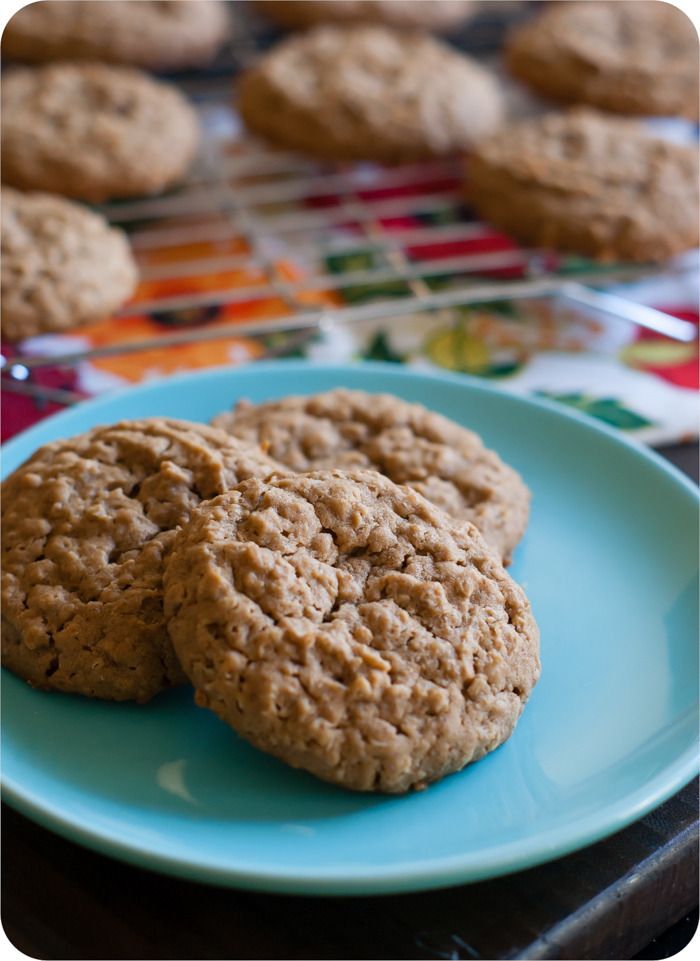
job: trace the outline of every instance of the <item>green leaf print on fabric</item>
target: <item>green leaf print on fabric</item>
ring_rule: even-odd
[[[359,304],[382,298],[407,297],[411,292],[407,283],[402,280],[371,283],[351,283],[338,289],[338,293],[346,303],[352,305]],[[331,254],[326,257],[324,263],[329,273],[340,275],[377,269],[381,269],[383,265],[381,255],[373,250],[354,250],[350,252]]]
[[[580,393],[559,393],[544,391],[536,391],[536,395],[541,396],[573,408],[589,415],[621,430],[636,430],[644,427],[653,426],[654,422],[624,406],[619,400],[610,397],[598,398]]]
[[[359,355],[359,359],[389,362],[394,363],[404,363],[404,357],[393,350],[389,342],[387,335],[385,331],[378,331],[367,346]]]

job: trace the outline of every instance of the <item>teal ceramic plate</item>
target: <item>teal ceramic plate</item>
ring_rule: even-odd
[[[285,892],[358,893],[407,891],[487,878],[546,861],[595,841],[644,814],[684,785],[697,770],[698,497],[693,486],[658,457],[578,415],[451,376],[430,376],[387,365],[330,368],[281,363],[176,377],[86,404],[42,423],[5,446],[3,470],[9,472],[44,442],[125,417],[168,415],[205,420],[243,395],[257,401],[290,393],[308,393],[343,385],[415,399],[475,429],[520,472],[534,493],[531,523],[511,571],[528,591],[542,633],[542,677],[512,739],[488,757],[424,791],[401,797],[364,796],[328,786],[251,748],[212,715],[193,706],[189,688],[162,695],[146,706],[112,704],[34,691],[3,671],[3,780],[6,799],[35,820],[85,845],[151,868],[217,883]]]

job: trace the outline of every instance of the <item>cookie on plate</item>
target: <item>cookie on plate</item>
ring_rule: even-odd
[[[323,779],[357,790],[397,793],[423,786],[478,759],[509,738],[539,674],[539,635],[527,600],[472,524],[457,525],[419,494],[372,471],[331,471],[251,480],[200,507],[178,537],[165,573],[165,611],[175,650],[195,689],[198,705],[208,707],[256,746]]]
[[[203,498],[217,496],[245,478],[268,475],[277,468],[265,455],[206,425],[154,417],[95,428],[84,434],[44,446],[2,483],[2,655],[4,665],[36,687],[114,700],[146,701],[161,690],[184,680],[168,637],[163,614],[162,581],[164,561],[177,530]]]
[[[179,91],[131,68],[85,63],[58,63],[36,68],[17,68],[4,75],[2,87],[2,157],[3,181],[19,188],[43,190],[93,202],[156,193],[177,182],[187,171],[198,149],[200,133],[196,113]]]
[[[137,280],[137,270],[126,236],[121,230],[111,227],[103,217],[75,203],[50,194],[20,192],[5,186],[2,190],[1,257],[2,316],[0,322],[3,338],[12,341],[43,333],[73,328],[102,318],[121,306],[133,293]]]
[[[671,3],[641,0],[586,0],[582,2],[550,3],[541,14],[515,31],[508,40],[506,51],[507,62],[512,72],[541,94],[566,103],[582,103],[625,114],[698,116],[698,35],[689,18]]]
[[[391,163],[458,153],[498,127],[503,117],[503,100],[498,82],[482,66],[430,36],[364,25],[356,26],[323,26],[289,37],[265,55],[240,79],[238,107],[248,128],[277,145],[328,159],[373,161]]]
[[[219,0],[180,0],[173,2],[158,0],[78,0],[40,0],[21,8],[7,23],[2,39],[3,57],[30,62],[57,60],[90,60],[131,65],[158,70],[172,70],[203,65],[213,58],[227,36],[228,20],[224,3]]]
[[[377,470],[398,484],[408,484],[457,520],[467,520],[476,525],[494,550],[508,562],[527,525],[530,493],[518,474],[484,445],[477,434],[418,404],[409,403],[392,395],[337,389],[325,393],[295,397],[254,405],[242,400],[233,411],[218,415],[212,423],[246,442],[261,445],[273,458],[294,471],[368,468]]]
[[[340,23],[376,23],[411,29],[423,29],[433,31],[447,30],[464,22],[472,16],[475,6],[473,0],[385,0],[257,0],[256,7],[263,14],[284,27],[303,28],[321,23],[335,22]]]
[[[481,216],[526,244],[570,251],[607,261],[660,261],[698,244],[698,156],[695,146],[674,144],[654,137],[639,123],[581,108],[569,112],[526,120],[500,132],[479,145],[467,161],[467,196]]]

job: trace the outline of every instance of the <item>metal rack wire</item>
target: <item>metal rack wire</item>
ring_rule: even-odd
[[[234,32],[235,39],[225,54],[226,74],[186,79],[182,84],[200,111],[205,135],[201,158],[185,184],[169,195],[109,204],[100,208],[110,221],[127,230],[143,280],[134,298],[114,319],[180,313],[182,323],[151,336],[115,338],[109,343],[47,353],[25,344],[4,368],[3,385],[32,392],[31,371],[44,366],[74,365],[84,360],[241,336],[257,337],[281,332],[295,346],[299,333],[319,331],[330,324],[349,324],[371,318],[393,318],[488,301],[557,295],[682,340],[692,339],[696,330],[686,322],[595,288],[650,275],[655,268],[643,265],[600,265],[543,251],[519,248],[475,218],[466,205],[458,161],[435,161],[392,168],[369,165],[330,165],[271,149],[242,133],[233,110],[231,74],[249,62],[260,46],[255,23],[242,16]],[[245,311],[267,297],[275,300],[277,311],[261,318]],[[219,310],[236,306],[236,320],[222,322]]]

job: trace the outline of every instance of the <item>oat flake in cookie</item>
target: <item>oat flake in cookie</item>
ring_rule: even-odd
[[[0,321],[3,338],[12,341],[47,332],[73,328],[107,316],[125,302],[133,292],[137,281],[137,270],[126,236],[121,230],[111,227],[103,217],[68,200],[44,193],[22,193],[4,186],[1,193],[2,208],[1,238],[2,316]]]
[[[179,91],[135,69],[91,63],[58,63],[36,68],[16,68],[4,73],[2,87],[2,181],[20,189],[49,191],[97,203],[113,198],[138,196],[159,192],[180,180],[187,171],[198,149],[200,134],[196,113]]]
[[[528,601],[473,525],[457,525],[419,494],[372,471],[332,471],[246,481],[232,491],[202,505],[178,536],[165,574],[165,609],[172,640],[184,669],[196,688],[197,703],[214,711],[254,745],[321,778],[354,789],[396,793],[423,786],[482,757],[510,736],[539,674],[539,639]]]
[[[429,36],[371,25],[349,26],[322,26],[288,38],[267,53],[240,79],[238,105],[247,127],[277,145],[329,159],[395,163],[458,153],[499,127],[503,116],[503,101],[498,82],[481,65]]]
[[[482,217],[526,244],[546,246],[587,255],[606,261],[660,261],[698,245],[698,155],[696,146],[675,144],[653,137],[640,123],[583,108],[525,120],[485,140],[468,158],[466,172],[466,195]]]
[[[203,498],[218,496],[245,478],[267,475],[277,467],[263,454],[208,426],[181,421],[154,418],[95,428],[82,435],[46,444],[2,483],[2,664],[37,687],[109,699],[146,701],[161,690],[184,680],[170,643],[163,616],[162,587],[163,564],[177,530]]]
[[[23,7],[8,22],[2,38],[2,53],[5,58],[34,62],[57,60],[90,60],[125,64],[158,70],[174,70],[205,64],[214,56],[226,37],[228,26],[225,4],[218,0],[79,0],[42,0]]]
[[[341,388],[324,393],[300,397],[290,397],[257,405],[241,401],[232,412],[219,415],[213,423],[245,441],[263,446],[270,456],[294,470],[371,468],[379,471],[395,482],[411,486],[455,518],[475,523],[489,544],[508,562],[527,525],[530,494],[518,474],[484,446],[479,436],[442,416],[388,394],[376,395]]]

